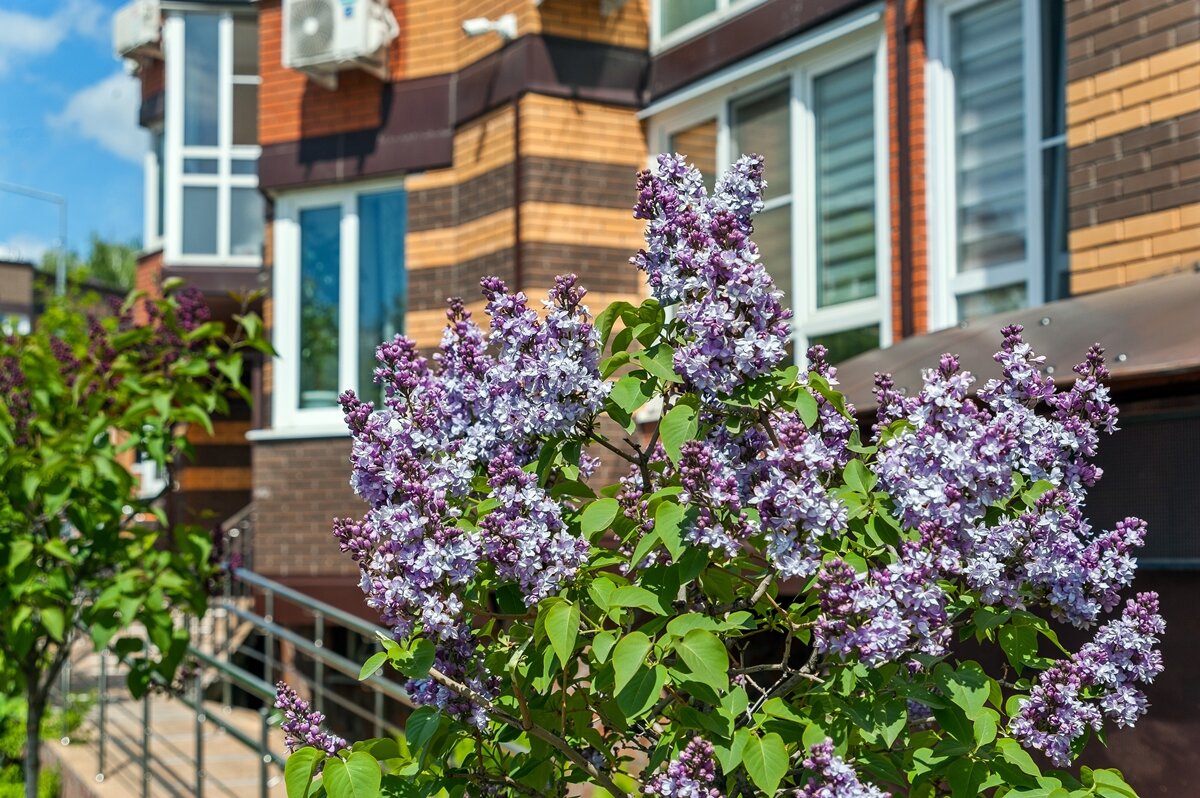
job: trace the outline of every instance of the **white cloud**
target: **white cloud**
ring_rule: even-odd
[[[56,242],[21,233],[16,233],[6,239],[0,241],[0,259],[35,262],[40,263],[44,253],[56,247]]]
[[[23,12],[0,9],[0,76],[25,59],[51,54],[68,38],[73,35],[96,37],[103,34],[108,15],[102,5],[96,0],[67,0],[52,14],[44,18]]]
[[[70,97],[62,111],[48,116],[47,123],[53,128],[69,131],[81,137],[95,142],[108,151],[127,161],[140,164],[147,147],[146,133],[138,124],[140,93],[138,80],[122,72],[117,72],[98,82],[82,89]]]

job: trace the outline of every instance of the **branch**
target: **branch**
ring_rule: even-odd
[[[628,453],[623,451],[609,443],[608,441],[592,432],[588,438],[594,442],[599,444],[605,448],[634,465],[639,465],[639,460]]]
[[[580,767],[599,784],[615,796],[627,797],[627,793],[615,784],[607,774],[600,771],[585,757],[560,737],[534,723],[526,732],[550,745]],[[488,699],[471,688],[452,679],[435,668],[430,668],[430,677],[439,684],[463,697],[468,698],[484,709],[486,713],[498,721],[520,729],[525,729],[524,723],[518,718],[498,707]]]

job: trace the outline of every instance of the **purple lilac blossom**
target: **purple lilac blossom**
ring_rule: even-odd
[[[743,156],[717,182],[712,196],[707,194],[699,172],[678,155],[660,154],[655,168],[639,174],[635,218],[647,220],[646,245],[631,261],[647,275],[653,295],[665,305],[679,303],[676,318],[684,332],[672,362],[689,387],[709,398],[730,394],[740,385],[771,370],[785,358],[790,335],[791,312],[782,306],[782,295],[759,260],[758,248],[749,238],[753,228],[750,216],[762,209],[763,159],[758,155]]]
[[[643,795],[659,798],[722,798],[722,794],[714,785],[717,777],[712,744],[696,736],[687,745],[677,758],[668,763],[664,771],[656,775],[641,788]]]
[[[1011,732],[1022,745],[1041,751],[1056,765],[1065,766],[1073,759],[1073,744],[1088,731],[1099,731],[1106,717],[1121,727],[1132,726],[1147,709],[1146,696],[1139,686],[1150,684],[1163,669],[1161,653],[1155,648],[1166,626],[1158,611],[1158,598],[1156,593],[1140,593],[1128,602],[1122,616],[1101,626],[1093,639],[1069,659],[1060,661],[1042,673],[1011,724]]]
[[[402,335],[378,347],[375,378],[384,390],[380,408],[345,392],[340,400],[352,438],[352,487],[370,506],[362,520],[340,519],[333,530],[342,548],[358,563],[367,603],[400,640],[418,631],[438,643],[437,667],[488,694],[485,675],[473,663],[474,642],[460,593],[489,564],[500,578],[516,582],[529,606],[553,593],[572,578],[586,557],[589,544],[571,534],[561,518],[561,509],[522,467],[537,453],[543,438],[576,432],[599,411],[610,387],[599,375],[599,339],[574,276],[557,277],[542,318],[528,306],[524,293],[510,293],[501,281],[490,277],[481,282],[491,316],[491,332],[485,335],[459,300],[450,300],[447,328],[432,363]],[[463,498],[473,490],[475,475],[490,468],[490,495],[502,505],[478,527],[461,523]],[[445,689],[430,682],[414,686],[414,695],[462,714],[478,714],[444,696]]]
[[[824,742],[812,745],[803,763],[805,769],[812,774],[805,785],[790,793],[792,798],[889,798],[890,794],[869,783],[862,782],[853,767],[842,758],[834,753],[832,739],[827,738]]]
[[[333,757],[340,750],[347,747],[347,741],[320,728],[326,717],[322,713],[311,709],[309,703],[300,697],[293,688],[281,681],[276,684],[276,698],[274,706],[282,711],[284,716],[281,728],[285,734],[286,747],[290,754],[302,747],[314,747]]]

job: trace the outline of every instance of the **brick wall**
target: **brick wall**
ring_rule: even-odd
[[[357,573],[356,567],[349,557],[342,554],[330,531],[334,517],[362,517],[367,506],[354,495],[349,485],[349,438],[320,438],[287,441],[258,441],[252,445],[252,471],[256,517],[254,545],[255,569],[266,575],[285,577]]]
[[[1073,293],[1113,287],[1190,267],[1200,259],[1200,0],[1067,0],[1068,78],[1068,115],[1071,287]]]
[[[889,210],[891,218],[891,302],[893,339],[898,340],[903,337],[902,311],[904,300],[901,269],[902,252],[900,235],[902,205],[908,208],[911,257],[911,294],[914,334],[925,332],[928,326],[929,271],[928,256],[926,187],[925,90],[926,49],[925,38],[925,3],[908,0],[893,0],[885,7],[885,28],[887,40],[887,78],[889,146]],[[907,29],[907,70],[903,79],[907,84],[908,100],[906,113],[900,108],[896,89],[899,67],[895,44],[901,2],[905,5]],[[908,196],[901,196],[900,168],[907,166],[910,178]],[[900,146],[901,123],[906,117],[907,121],[908,149],[902,153]]]

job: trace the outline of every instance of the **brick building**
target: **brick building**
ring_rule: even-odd
[[[184,276],[215,298],[259,287],[279,357],[256,372],[260,406],[223,426],[182,479],[202,503],[229,511],[254,500],[256,568],[300,588],[356,608],[351,562],[339,554],[328,533],[331,517],[362,512],[346,483],[348,442],[333,400],[342,388],[367,388],[372,347],[399,329],[431,346],[440,334],[445,296],[476,298],[479,277],[492,273],[533,294],[546,290],[556,272],[575,271],[592,291],[591,307],[644,293],[627,259],[642,239],[631,213],[634,174],[656,151],[679,150],[711,175],[748,150],[766,155],[768,191],[755,235],[767,264],[795,310],[796,352],[819,341],[841,361],[882,346],[893,349],[847,362],[847,384],[862,393],[876,365],[903,369],[941,348],[970,349],[1008,318],[1056,319],[1044,341],[1056,358],[1082,338],[1137,331],[1163,307],[1174,334],[1106,344],[1130,355],[1116,385],[1156,424],[1169,415],[1191,446],[1175,453],[1175,467],[1197,466],[1200,323],[1166,299],[1195,296],[1200,276],[1163,276],[1192,269],[1200,257],[1200,0],[327,0],[139,0],[153,25],[122,52],[137,63],[143,87],[142,123],[154,133],[146,171],[146,249],[139,278],[148,288],[164,276]],[[344,69],[303,66],[290,54],[321,7],[346,14],[378,13],[386,44]],[[1197,757],[1171,742],[1172,758],[1141,760],[1170,795],[1171,772],[1198,767]],[[1174,567],[1200,564],[1200,549],[1189,539],[1159,558]],[[1197,739],[1200,729],[1167,725],[1154,739]],[[1196,687],[1177,686],[1191,714],[1200,708]]]

